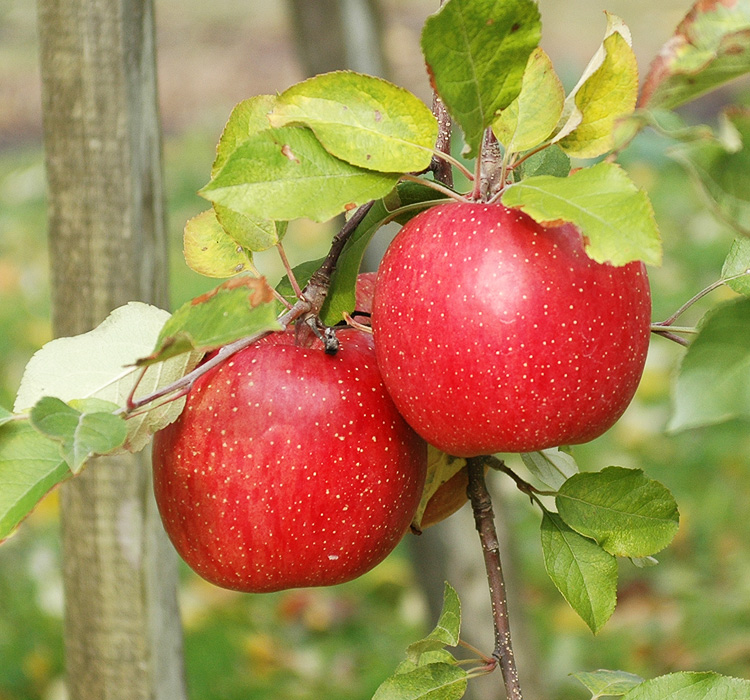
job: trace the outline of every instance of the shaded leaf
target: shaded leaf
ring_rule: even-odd
[[[443,197],[428,186],[410,182],[402,182],[385,198],[376,202],[347,241],[340,256],[333,274],[330,287],[320,315],[322,321],[331,326],[341,321],[344,312],[350,313],[354,310],[356,281],[366,248],[377,231],[386,223],[392,220],[397,220],[403,224],[407,219]],[[398,217],[400,209],[402,215]]]
[[[539,13],[536,3],[531,0],[520,0],[510,3],[500,3],[493,0],[449,0],[439,11],[427,18],[422,32],[421,45],[433,86],[444,102],[449,112],[463,131],[471,155],[476,155],[485,128],[491,124],[497,111],[505,108],[519,95],[524,70],[530,54],[539,43],[541,28]]]
[[[11,421],[0,427],[0,543],[8,537],[48,491],[71,475],[69,468],[60,455],[59,445],[32,428],[28,421]]]
[[[615,557],[605,551],[595,542],[582,536],[567,526],[556,513],[544,512],[541,529],[541,538],[545,567],[550,578],[572,608],[584,621],[595,634],[600,630],[613,613],[616,604],[617,564]]]
[[[160,332],[170,316],[168,312],[140,302],[132,302],[114,310],[103,323],[91,331],[74,337],[56,339],[48,343],[33,356],[25,369],[14,407],[16,413],[28,412],[43,396],[53,396],[65,402],[86,397],[109,401],[124,408],[136,384],[135,398],[142,397],[171,384],[188,372],[197,364],[199,358],[188,354],[148,368],[144,373],[133,366],[136,361],[153,350]],[[154,408],[127,421],[128,433],[125,448],[134,452],[143,448],[153,432],[175,420],[184,406],[184,399],[179,399]]]
[[[323,221],[370,200],[382,197],[392,189],[399,177],[399,173],[381,173],[358,168],[329,154],[309,129],[289,126],[259,132],[249,137],[231,154],[222,168],[199,193],[215,204],[222,205],[251,218],[288,221],[296,218],[307,217],[316,221]]]
[[[54,397],[44,397],[34,406],[30,414],[31,424],[36,430],[60,444],[60,451],[71,471],[76,475],[91,456],[108,454],[124,444],[128,431],[125,420],[121,417],[113,414],[118,405],[96,399],[88,399],[78,403],[81,411]]]
[[[750,419],[750,345],[747,341],[750,336],[750,298],[742,298],[721,305],[708,312],[700,324],[699,332],[684,355],[674,387],[672,414],[667,427],[672,432],[714,424],[734,419]]]
[[[493,133],[506,150],[514,152],[528,150],[542,143],[554,130],[562,113],[565,96],[562,84],[555,72],[549,57],[541,48],[536,48],[530,55],[523,77],[521,90],[518,96],[504,109],[499,112],[492,123]]]
[[[427,472],[424,486],[419,504],[412,520],[412,527],[421,532],[422,519],[428,504],[439,488],[461,470],[467,464],[467,460],[449,455],[428,444]]]
[[[571,674],[593,694],[591,700],[598,700],[602,698],[609,698],[620,697],[644,681],[642,678],[634,674],[621,671],[603,670],[599,670],[591,672],[580,672]]]
[[[4,408],[5,407],[0,406],[0,426],[4,425],[4,424],[13,420],[13,413]]]
[[[645,79],[640,101],[640,106],[674,108],[724,84],[733,79],[750,71],[750,2],[746,0],[701,0],[696,3],[678,26],[674,34],[662,48],[653,62]]]
[[[453,664],[437,662],[420,666],[411,671],[395,675],[385,680],[374,693],[373,700],[458,700],[464,695],[467,685],[467,671]]]
[[[530,177],[508,187],[503,194],[502,203],[508,207],[521,209],[539,223],[553,224],[563,221],[572,222],[578,227],[587,241],[586,252],[595,261],[623,265],[631,261],[640,259],[649,264],[659,264],[661,260],[661,242],[652,207],[646,193],[638,188],[617,164],[602,162],[589,168],[581,169],[565,178],[546,176]]]
[[[677,504],[668,489],[658,482],[647,478],[641,470],[627,469],[619,467],[608,467],[599,472],[586,472],[573,475],[559,488],[556,503],[559,514],[565,523],[580,534],[596,540],[603,549],[613,555],[627,557],[645,557],[660,551],[670,543],[678,529],[679,519]]]
[[[252,259],[252,253],[238,244],[226,231],[219,222],[213,209],[209,209],[188,220],[185,227],[183,237],[183,251],[185,260],[188,266],[197,273],[210,277],[227,278],[244,271]]]
[[[604,41],[585,70],[582,78],[567,98],[565,104],[565,122],[555,139],[563,150],[572,157],[589,158],[598,156],[611,150],[614,145],[615,120],[632,112],[635,107],[638,89],[638,70],[636,58],[631,48],[630,32],[622,20],[614,15],[607,13],[608,23]]]
[[[514,169],[515,180],[519,181],[525,178],[540,175],[548,175],[558,177],[566,177],[569,175],[571,168],[570,158],[556,145],[551,145],[538,152],[531,155],[524,160],[519,166]]]
[[[287,89],[276,100],[270,119],[273,126],[303,125],[312,129],[318,139],[329,153],[351,164],[368,169],[391,173],[423,170],[430,165],[438,131],[437,122],[429,108],[410,92],[382,79],[349,71],[338,71],[312,77]]]
[[[717,139],[705,139],[682,144],[674,147],[668,151],[669,155],[683,164],[717,215],[736,230],[750,236],[750,110],[731,109],[726,112],[729,127],[735,130],[736,136],[741,144],[739,148],[729,148]]]
[[[622,700],[691,700],[746,700],[750,695],[750,681],[724,676],[711,672],[678,672],[645,681],[624,695]]]
[[[521,454],[522,461],[534,476],[549,487],[556,490],[570,477],[578,473],[579,469],[577,464],[572,456],[558,448],[551,448],[540,451]]]
[[[736,292],[750,297],[750,238],[743,238],[735,239],[724,263],[721,274],[721,279],[725,281],[730,288]]]
[[[164,325],[156,342],[154,351],[148,356],[140,358],[136,364],[140,366],[148,366],[178,355],[196,351],[202,354],[244,337],[268,331],[282,330],[276,318],[276,306],[272,291],[265,280],[246,276],[239,276],[225,282],[209,292],[183,304]]]

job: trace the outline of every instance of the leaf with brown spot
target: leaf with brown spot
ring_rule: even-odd
[[[750,0],[701,0],[696,2],[653,62],[646,77],[640,99],[639,106],[674,108],[698,97],[750,71]]]

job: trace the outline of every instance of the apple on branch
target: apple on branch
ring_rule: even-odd
[[[399,415],[382,382],[375,359],[372,336],[353,329],[338,330],[338,353],[328,356],[317,338],[310,346],[298,346],[293,327],[284,332],[276,332],[241,351],[197,380],[177,421],[156,434],[153,446],[155,495],[165,528],[179,554],[200,575],[219,586],[247,592],[264,592],[298,587],[332,585],[353,579],[375,566],[394,548],[409,527],[422,493],[426,467],[426,445]]]
[[[379,268],[373,304],[372,321],[378,362],[386,387],[406,420],[431,444],[453,456],[468,457],[501,452],[526,452],[592,440],[613,425],[633,398],[643,370],[649,340],[651,311],[649,286],[644,265],[635,261],[619,267],[595,262],[586,255],[582,235],[572,224],[543,228],[524,213],[498,205],[455,202],[436,206],[410,220],[391,243]]]

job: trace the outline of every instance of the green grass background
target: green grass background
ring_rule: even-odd
[[[641,570],[622,563],[618,611],[596,639],[561,599],[544,573],[538,539],[539,516],[520,493],[505,496],[504,506],[518,558],[518,608],[512,612],[531,621],[536,666],[543,671],[548,700],[575,700],[586,695],[568,676],[571,671],[615,667],[648,676],[684,669],[709,669],[750,678],[750,437],[747,424],[736,423],[670,437],[662,432],[669,412],[669,384],[682,350],[656,337],[641,386],[632,407],[607,435],[574,451],[583,468],[598,469],[611,464],[641,468],[673,490],[681,509],[681,531],[656,568]],[[402,657],[404,647],[431,625],[407,549],[402,547],[371,573],[345,586],[258,596],[236,594],[211,587],[183,568],[181,598],[191,699],[246,700],[257,698],[365,700]],[[279,4],[158,1],[161,98],[165,125],[165,159],[171,252],[171,288],[173,307],[216,284],[189,271],[181,260],[180,235],[185,220],[206,207],[195,193],[208,177],[216,140],[233,103],[252,94],[281,89],[301,77],[295,64],[288,24]],[[50,338],[44,171],[40,127],[34,8],[22,0],[0,0],[0,127],[0,405],[10,406],[29,355]],[[0,550],[0,700],[58,700],[62,699],[62,600],[56,497],[53,492]],[[623,158],[635,180],[650,192],[663,233],[666,265],[650,271],[654,292],[654,320],[661,319],[718,276],[733,236],[708,213],[681,170],[665,156],[666,141],[647,135],[632,146]],[[570,86],[599,41],[598,14],[581,1],[562,13],[561,3],[542,3],[550,52]],[[387,38],[395,79],[426,97],[426,84],[416,46],[418,27],[434,3],[385,1],[391,23]],[[610,3],[633,27],[638,51],[653,51],[680,16],[681,3],[667,3],[658,11],[659,31],[638,3]],[[286,245],[294,263],[317,256],[325,249],[331,230],[301,222],[293,226]],[[750,104],[741,88],[698,105],[693,118],[713,119],[719,103],[732,97]],[[257,262],[273,279],[281,273],[273,255],[262,255]],[[690,322],[730,292],[720,291],[691,313]],[[584,10],[592,18],[585,33],[580,30]],[[646,39],[639,44],[636,26],[642,26]],[[476,536],[470,528],[465,539],[473,543]]]

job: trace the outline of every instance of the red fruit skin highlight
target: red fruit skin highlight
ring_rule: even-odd
[[[572,224],[545,228],[520,211],[489,204],[451,203],[430,208],[407,223],[391,243],[378,270],[372,320],[378,361],[384,381],[400,412],[424,439],[449,454],[465,457],[502,452],[530,452],[554,446],[587,442],[609,429],[630,403],[642,374],[649,342],[651,310],[649,285],[644,264],[635,261],[620,267],[595,262],[586,255],[580,233]]]
[[[180,555],[199,575],[222,587],[249,592],[265,592],[297,587],[333,585],[358,577],[384,559],[407,530],[419,502],[425,478],[426,445],[403,420],[383,386],[375,359],[371,337],[347,328],[337,333],[342,345],[336,356],[326,355],[317,340],[314,347],[297,347],[293,331],[273,334],[237,354],[196,381],[178,420],[156,434],[153,449],[155,495],[166,531]]]

